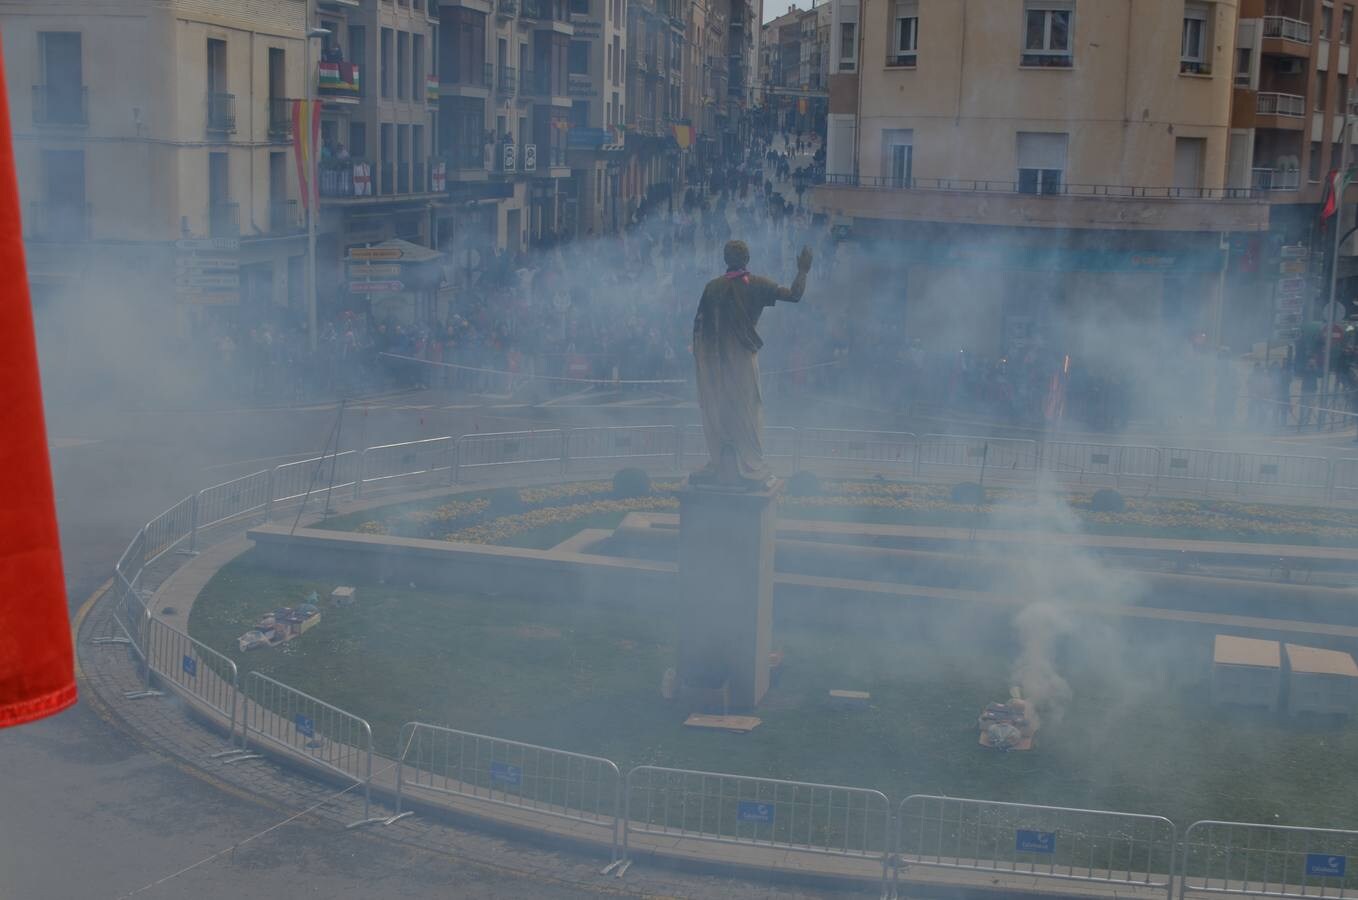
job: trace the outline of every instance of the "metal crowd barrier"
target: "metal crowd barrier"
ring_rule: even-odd
[[[1325,458],[1247,453],[1186,448],[1166,448],[1162,454],[1161,479],[1199,482],[1204,493],[1210,491],[1213,485],[1229,485],[1238,493],[1245,487],[1279,487],[1293,489],[1312,489],[1324,495],[1329,492],[1331,465]]]
[[[612,859],[617,860],[619,849],[619,810],[622,782],[618,767],[607,759],[411,721],[402,727],[399,742],[396,809],[400,813],[405,789],[410,787],[524,809],[601,828],[609,835]]]
[[[556,462],[563,465],[566,458],[564,450],[564,433],[559,430],[467,434],[457,438],[454,480],[459,480],[467,470],[518,464],[539,464]]]
[[[193,526],[193,532],[227,521],[240,515],[264,511],[271,504],[273,487],[271,471],[264,470],[204,489],[197,494],[196,516]]]
[[[1168,819],[1156,816],[912,794],[900,803],[897,818],[899,862],[908,866],[1000,872],[1051,879],[1131,886],[1169,893],[1174,869],[1176,828]]]
[[[1161,454],[1158,448],[1128,445],[1109,445],[1074,442],[1046,442],[1042,449],[1043,468],[1064,481],[1075,480],[1077,484],[1094,483],[1122,484],[1124,479],[1154,479],[1160,470]]]
[[[336,774],[364,786],[364,820],[369,814],[373,751],[372,731],[368,721],[255,671],[248,675],[243,692],[242,731],[243,746],[248,747],[251,737],[274,744],[294,754],[300,755]]]
[[[453,437],[436,437],[409,442],[380,445],[363,450],[360,468],[359,486],[400,478],[424,475],[431,476],[442,471],[452,472],[456,441]]]
[[[601,427],[573,428],[568,431],[565,443],[566,464],[623,462],[647,459],[673,461],[678,460],[680,436],[679,429],[672,426],[631,426],[627,427]]]
[[[1203,820],[1193,823],[1183,834],[1179,871],[1179,900],[1189,895],[1220,895],[1289,898],[1358,898],[1358,831]],[[1347,861],[1354,858],[1356,869],[1348,870]]]
[[[362,456],[360,451],[351,450],[283,464],[273,469],[273,495],[271,502],[281,502],[323,493],[328,489],[353,488],[357,483]]]
[[[890,802],[883,793],[869,789],[640,765],[627,773],[624,798],[623,851],[628,854],[631,836],[644,834],[707,842],[764,846],[806,852],[884,861],[889,850],[892,812]]]
[[[798,428],[794,469],[802,469],[809,461],[833,466],[836,470],[868,475],[888,474],[894,472],[907,475],[914,474],[917,437],[912,433],[823,428]]]
[[[166,554],[176,549],[194,533],[196,495],[190,495],[148,522],[143,530],[145,537],[144,557],[141,568],[152,564]]]
[[[145,656],[148,674],[152,672],[164,683],[181,692],[198,699],[223,716],[228,722],[228,742],[233,741],[238,715],[238,671],[234,661],[153,616],[147,616],[145,633]]]

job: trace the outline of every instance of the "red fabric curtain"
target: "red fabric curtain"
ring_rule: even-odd
[[[22,238],[22,230],[9,113],[0,56],[0,334],[6,345],[0,356],[0,409],[4,409],[8,426],[0,443],[0,468],[7,488],[0,504],[0,727],[13,726],[52,714],[72,705],[76,699],[71,630],[69,623],[41,397],[39,373]]]

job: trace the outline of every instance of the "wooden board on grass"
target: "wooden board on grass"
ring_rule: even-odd
[[[692,714],[685,720],[684,725],[690,727],[721,730],[739,733],[747,733],[762,723],[760,718],[749,716]]]

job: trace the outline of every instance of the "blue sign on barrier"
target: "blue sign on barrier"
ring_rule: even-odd
[[[1054,832],[1047,832],[1021,829],[1016,831],[1016,851],[1020,852],[1049,854],[1054,852],[1056,835]]]
[[[197,660],[187,654],[182,657],[182,668],[185,673],[192,677],[196,677],[197,671]]]
[[[773,822],[774,816],[774,808],[773,804],[750,801],[739,801],[737,815],[738,821],[763,823],[768,824]]]
[[[1319,853],[1308,853],[1306,857],[1306,876],[1335,877],[1344,877],[1346,872],[1346,857]]]
[[[308,738],[314,737],[315,732],[313,719],[302,714],[297,714],[294,720],[297,731]]]
[[[518,787],[522,780],[522,768],[510,764],[499,762],[491,762],[490,767],[491,780]]]

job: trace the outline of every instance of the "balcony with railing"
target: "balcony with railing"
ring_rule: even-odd
[[[221,237],[240,237],[239,203],[224,201],[212,201],[209,206],[209,235],[214,238]]]
[[[270,232],[274,234],[295,234],[302,230],[302,219],[298,201],[293,199],[278,199],[270,202]]]
[[[339,103],[358,103],[363,93],[360,68],[358,64],[343,61],[335,62],[321,61],[318,65],[318,93],[324,101]]]
[[[234,133],[236,129],[236,107],[234,94],[226,93],[209,93],[206,100],[207,112],[207,130],[216,133]]]
[[[1300,169],[1253,168],[1252,173],[1252,188],[1257,191],[1297,191],[1300,187]]]
[[[510,66],[499,66],[499,78],[497,86],[497,94],[508,97],[513,95],[518,88],[518,77],[517,68]]]
[[[1261,91],[1256,95],[1254,127],[1300,131],[1305,128],[1307,108],[1305,97],[1293,94]]]
[[[82,86],[33,85],[33,121],[35,125],[46,126],[84,126],[88,124],[88,89]]]
[[[292,100],[285,98],[269,98],[268,103],[269,118],[268,123],[268,135],[271,140],[280,141],[290,141],[293,133],[292,120]]]
[[[29,204],[28,215],[24,221],[26,235],[29,240],[47,242],[71,242],[84,241],[90,239],[91,217],[91,206],[86,203],[63,201],[34,201]]]
[[[343,199],[347,198],[368,197],[373,196],[372,164],[365,160],[350,160],[348,161],[322,161],[318,170],[318,188],[321,198]]]
[[[486,167],[484,147],[478,143],[454,144],[444,151],[443,158],[449,170],[455,173],[484,172]]]
[[[574,97],[581,96],[585,97],[592,96],[594,92],[593,78],[587,74],[582,74],[572,73],[568,75],[568,91],[569,95]]]
[[[1311,23],[1302,20],[1279,16],[1263,16],[1262,21],[1262,53],[1303,58],[1309,57],[1309,45],[1311,41]]]
[[[1155,231],[1189,230],[1226,231],[1267,229],[1270,204],[1260,195],[1257,180],[1254,188],[1202,188],[1083,184],[1054,179],[1037,194],[1021,181],[912,178],[860,175],[829,175],[812,190],[811,204],[813,211],[867,219],[937,223]]]
[[[518,0],[496,0],[495,8],[497,16],[505,18],[512,18],[517,16],[519,7]]]

